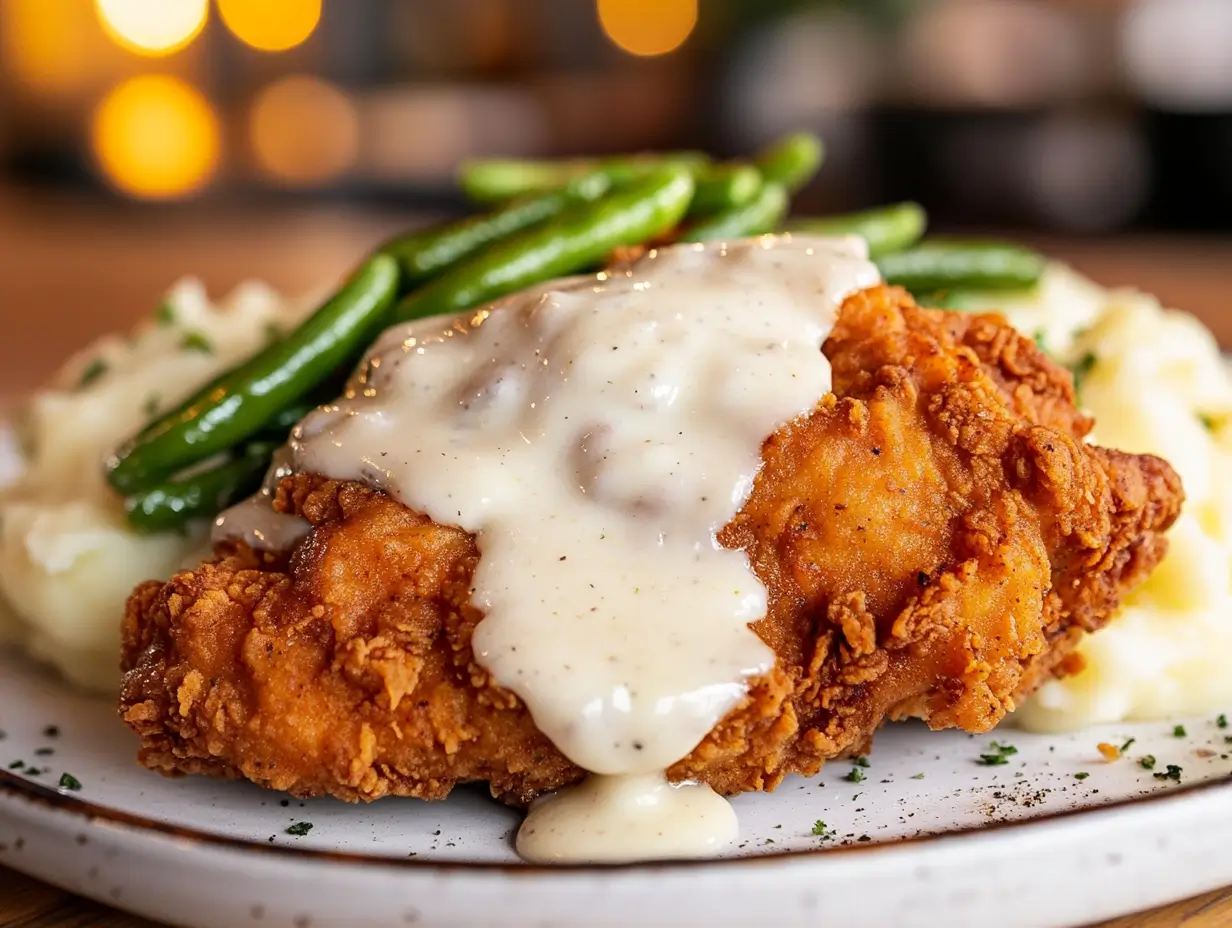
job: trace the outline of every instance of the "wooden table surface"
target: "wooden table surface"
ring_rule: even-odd
[[[0,928],[160,928],[156,923],[119,912],[102,905],[61,892],[0,866]],[[1117,919],[1091,928],[1227,928],[1232,925],[1232,887],[1145,913]],[[858,928],[876,928],[876,926],[858,926]]]
[[[126,326],[150,311],[161,292],[181,273],[196,273],[216,295],[245,279],[259,277],[288,292],[299,293],[323,286],[344,272],[359,253],[407,221],[393,216],[374,217],[339,208],[309,211],[213,209],[194,212],[142,213],[0,190],[0,323],[0,398],[24,390],[48,375],[68,352],[81,347],[102,333]],[[1134,284],[1202,317],[1226,346],[1232,347],[1232,241],[1213,239],[1142,238],[1076,241],[1049,240],[1038,243],[1106,285]],[[0,867],[0,928],[145,928],[154,924],[69,895]],[[1105,928],[1232,928],[1231,888],[1150,912],[1109,922]]]

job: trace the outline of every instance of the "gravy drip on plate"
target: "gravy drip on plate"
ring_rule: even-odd
[[[653,251],[628,269],[552,283],[467,315],[423,320],[385,332],[346,398],[307,417],[291,437],[294,469],[370,483],[435,520],[473,532],[482,555],[473,579],[472,602],[486,614],[474,632],[473,652],[495,681],[524,700],[538,726],[571,761],[602,778],[538,806],[527,819],[519,845],[526,857],[559,861],[704,856],[734,837],[733,816],[712,811],[719,799],[704,786],[666,786],[662,771],[690,752],[747,691],[747,681],[772,669],[775,656],[748,626],[766,613],[766,593],[742,551],[724,550],[715,538],[745,502],[760,464],[761,443],[780,425],[811,410],[830,388],[830,369],[820,349],[844,297],[879,281],[859,239],[767,237],[722,245],[685,245]],[[680,828],[689,817],[704,827]]]
[[[693,783],[671,784],[660,774],[607,776],[593,775],[577,785],[537,801],[515,839],[518,853],[528,860],[547,863],[617,863],[651,859],[691,858],[717,854],[738,837],[738,822],[733,806],[706,785]]]
[[[312,529],[308,521],[300,517],[278,512],[273,509],[273,496],[278,483],[285,477],[294,473],[289,449],[283,447],[275,453],[261,489],[257,494],[225,510],[216,517],[212,528],[211,539],[213,543],[232,540],[242,540],[254,549],[277,552],[288,551]]]

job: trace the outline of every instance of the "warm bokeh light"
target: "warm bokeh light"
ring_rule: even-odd
[[[208,0],[95,0],[95,9],[99,19],[108,35],[125,48],[143,55],[159,56],[170,54],[183,48],[192,42],[204,27],[208,16]]]
[[[1225,0],[1136,0],[1128,5],[1120,23],[1123,69],[1131,86],[1147,100],[1167,111],[1225,113],[1232,105],[1232,5]]]
[[[354,106],[345,94],[330,84],[309,76],[295,75],[283,79],[264,89],[254,102],[249,121],[250,139],[257,162],[263,171],[279,182],[292,186],[320,184],[346,171],[356,160],[359,138],[359,122]]]
[[[698,16],[698,0],[597,0],[598,17],[605,33],[612,42],[628,53],[639,56],[654,56],[668,53],[680,47],[687,39],[696,25]]]
[[[91,70],[86,33],[96,29],[88,8],[73,0],[0,0],[0,70],[9,72],[22,84],[32,90],[70,93],[86,82]]]
[[[91,138],[94,155],[106,179],[120,191],[138,198],[165,199],[186,196],[203,188],[217,170],[220,148],[220,129],[216,114],[203,95],[180,79],[164,75],[144,75],[129,80],[112,90],[100,103],[93,117]]]
[[[283,51],[300,45],[313,33],[321,17],[321,0],[218,0],[218,10],[223,21],[234,35],[248,45],[259,50],[271,52]]]

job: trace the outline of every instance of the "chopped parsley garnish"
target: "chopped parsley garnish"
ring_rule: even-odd
[[[767,838],[763,841],[765,845],[770,845],[775,843],[774,839],[768,838]]]
[[[199,332],[188,332],[184,336],[181,342],[180,347],[184,350],[188,350],[195,351],[206,354],[212,354],[214,351],[214,346],[206,336]]]
[[[828,836],[829,832],[825,823],[819,819],[812,825],[811,834],[818,837],[824,838]]]
[[[1086,779],[1090,776],[1089,772],[1082,771],[1074,774],[1074,779],[1081,781]]]
[[[1148,770],[1152,770],[1156,764],[1156,758],[1152,755],[1145,755],[1139,762],[1141,767]]]
[[[1092,352],[1086,352],[1071,369],[1075,393],[1079,392],[1085,379],[1095,367],[1098,360],[1096,355]]]
[[[175,323],[177,318],[174,306],[169,301],[165,300],[156,308],[155,317],[158,324],[164,327],[170,326]]]
[[[1208,431],[1213,432],[1219,428],[1220,422],[1216,417],[1205,414],[1199,414],[1198,417],[1200,421]]]
[[[313,824],[308,822],[300,822],[291,826],[286,829],[286,834],[298,837],[305,836],[313,829]]]
[[[47,747],[43,747],[35,750],[35,755],[41,757],[50,756],[55,753],[53,748]]]
[[[1184,726],[1179,724],[1173,727],[1173,736],[1177,738],[1183,738],[1187,736],[1187,732]]]
[[[1121,745],[1119,750],[1123,754],[1127,752],[1132,745],[1136,742],[1136,738],[1130,737]]]
[[[15,760],[8,765],[8,769],[12,770],[16,770],[20,769],[25,765],[23,760],[17,759],[19,760]]]
[[[96,357],[89,362],[82,373],[78,382],[78,388],[83,389],[104,375],[108,369],[107,362],[100,357]]]
[[[1181,780],[1182,769],[1179,765],[1168,764],[1165,772],[1155,772],[1154,777],[1159,780],[1171,780],[1179,783]]]
[[[852,767],[848,774],[843,778],[847,781],[853,783],[860,783],[865,779],[865,775],[860,767]]]
[[[49,725],[44,728],[42,733],[44,737],[53,739],[58,737],[60,734],[60,729],[54,725]]]
[[[916,780],[921,780],[925,778],[925,774],[923,772],[912,775],[911,779]]]
[[[1044,329],[1037,329],[1033,336],[1033,340],[1036,346],[1042,351],[1046,352],[1046,334]]]
[[[83,788],[80,781],[70,773],[64,772],[59,781],[59,787],[65,789],[72,791],[79,791]]]
[[[858,767],[867,768],[871,765],[867,757],[863,756],[858,756],[853,759],[852,763]]]
[[[994,740],[990,745],[991,753],[981,754],[978,762],[983,765],[988,766],[996,766],[1009,764],[1008,758],[1013,755],[1017,754],[1017,749],[1014,745],[1000,743]]]
[[[1220,714],[1216,719],[1216,727],[1223,729],[1228,727],[1229,722],[1226,714]]]

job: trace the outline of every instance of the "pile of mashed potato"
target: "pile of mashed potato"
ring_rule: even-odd
[[[1232,707],[1232,454],[1232,374],[1211,333],[1194,316],[1165,309],[1151,296],[1129,290],[1104,290],[1061,265],[1053,265],[1033,297],[1010,301],[989,297],[974,302],[999,308],[1022,331],[1074,372],[1079,404],[1096,418],[1093,440],[1104,446],[1165,457],[1181,475],[1187,496],[1182,515],[1169,534],[1169,554],[1144,585],[1133,593],[1110,624],[1080,645],[1087,668],[1073,677],[1048,683],[1016,715],[1017,723],[1039,730],[1070,729],[1096,723],[1202,713]]]
[[[208,543],[208,526],[198,526],[181,533],[138,535],[127,528],[122,502],[108,487],[103,476],[103,461],[112,449],[157,413],[169,410],[205,383],[299,322],[304,306],[290,306],[264,285],[246,284],[236,289],[220,306],[212,305],[199,281],[185,279],[169,292],[155,315],[127,336],[108,335],[69,360],[48,386],[34,393],[14,415],[10,427],[0,427],[0,642],[16,643],[36,658],[54,666],[70,680],[86,688],[111,692],[117,687],[120,623],[125,601],[134,586],[145,579],[170,577],[186,560],[195,560]]]

